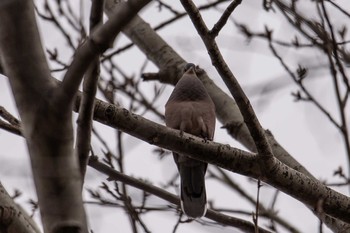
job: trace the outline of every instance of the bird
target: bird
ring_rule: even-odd
[[[203,84],[196,75],[196,68],[193,63],[189,63],[184,66],[184,73],[176,85],[165,106],[165,122],[167,127],[180,130],[180,133],[186,132],[202,138],[206,140],[213,140],[215,128],[215,106],[212,100]],[[195,219],[202,217],[206,214],[207,206],[207,201],[205,183],[205,175],[208,163],[193,159],[185,155],[173,152],[173,157],[178,169],[180,177],[180,188],[181,208],[188,218]]]

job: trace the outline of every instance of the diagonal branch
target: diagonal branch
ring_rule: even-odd
[[[250,104],[248,99],[239,85],[237,81],[225,62],[219,50],[214,38],[208,33],[208,30],[198,10],[191,0],[181,0],[184,7],[189,14],[192,21],[203,41],[213,64],[226,84],[231,93],[234,97],[246,123],[250,133],[256,145],[259,155],[263,155],[262,163],[264,174],[269,173],[269,174],[275,172],[275,169],[279,170],[284,168],[278,166],[282,165],[280,162],[273,159],[273,152],[268,142],[267,138]],[[324,219],[327,224],[335,225],[329,221],[328,216],[315,212],[316,214]],[[309,205],[309,208],[314,209],[314,205]],[[341,222],[339,225],[343,225]],[[284,190],[279,188],[280,190]]]
[[[184,11],[177,14],[171,18],[164,21],[154,27],[154,30],[157,31],[170,24],[182,18],[188,14]],[[109,54],[104,56],[101,60],[102,61],[112,58],[113,56],[122,52],[130,48],[134,45],[134,43],[130,43],[114,51]],[[206,3],[208,4],[204,4],[198,7],[199,10],[206,10],[216,6],[220,4],[231,0],[215,0],[217,1]]]
[[[323,1],[320,2],[322,9],[323,13],[329,29],[331,33],[331,41],[324,41],[331,44],[327,50],[327,55],[329,60],[330,68],[332,76],[336,94],[341,122],[341,126],[340,128],[343,138],[346,152],[348,159],[348,164],[350,164],[350,145],[347,118],[345,109],[345,105],[343,105],[343,99],[341,96],[341,92],[340,87],[338,82],[337,73],[335,66],[336,65],[341,75],[345,81],[348,85],[348,78],[345,72],[342,64],[340,61],[338,53],[338,48],[337,43],[332,24],[330,21],[328,14]],[[335,61],[334,63],[332,56],[332,52],[333,53]],[[350,165],[349,167],[349,174],[350,172]],[[349,89],[345,92],[348,93]],[[346,96],[347,99],[347,93]]]
[[[350,198],[327,187],[319,181],[311,178],[301,173],[294,170],[277,160],[277,164],[269,174],[261,170],[259,166],[260,156],[225,145],[209,141],[204,142],[202,139],[186,133],[181,136],[180,132],[166,127],[150,121],[125,109],[107,103],[99,100],[95,104],[94,119],[100,122],[129,134],[151,144],[179,153],[184,154],[192,158],[216,165],[230,171],[254,178],[262,177],[261,180],[269,184],[295,198],[312,208],[318,206],[320,200],[323,200],[323,209],[326,214],[340,219],[350,224],[350,216],[348,213],[350,206]],[[76,105],[80,99],[78,97]]]
[[[151,1],[149,0],[133,0],[120,3],[119,7],[112,13],[112,17],[103,25],[97,28],[91,36],[77,51],[74,59],[63,79],[61,87],[57,94],[57,102],[72,102],[78,88],[85,72],[91,63],[92,60],[97,58],[98,54],[102,53],[107,49],[108,49],[116,36],[122,29],[137,13],[141,9]]]
[[[232,1],[223,13],[219,20],[218,21],[209,32],[209,35],[210,33],[213,38],[217,37],[220,31],[225,25],[230,16],[237,6],[241,4],[242,0],[236,0]]]
[[[32,218],[18,205],[14,201],[9,195],[6,190],[0,181],[0,231],[3,232],[29,233],[40,233],[40,231]]]
[[[111,127],[116,128],[151,144],[156,145],[175,152],[185,154],[193,158],[216,165],[230,171],[254,178],[262,177],[262,172],[258,166],[259,156],[225,145],[208,141],[204,142],[202,139],[186,133],[182,135],[177,131],[150,121],[138,115],[131,113],[125,109],[104,102],[96,99],[94,114],[94,119]],[[264,174],[263,181],[292,196],[302,202],[310,206],[316,207],[321,199],[323,202],[323,209],[325,213],[342,220],[346,222],[350,222],[350,216],[347,214],[350,207],[350,198],[343,195],[327,187],[318,181],[302,174],[277,161],[278,163],[274,170],[269,174]],[[78,96],[76,102],[75,111],[79,108],[80,97]]]
[[[160,71],[158,75],[160,82],[174,84],[181,76],[183,67],[187,62],[174,51],[148,24],[139,17],[137,15],[123,31],[144,53],[151,61],[159,67]],[[198,76],[206,87],[216,106],[216,115],[233,138],[240,142],[252,151],[256,151],[254,143],[250,135],[247,127],[244,121],[235,101],[214,84],[204,71]],[[317,181],[308,170],[307,170],[297,161],[276,141],[271,132],[266,131],[266,135],[273,149],[274,155],[277,158],[285,164],[294,169],[301,172],[316,181]],[[350,226],[343,222],[333,218],[326,217],[323,220],[327,225],[336,231],[349,227]],[[108,3],[113,4],[113,0],[106,0]],[[110,9],[105,12],[109,15]]]
[[[211,34],[202,18],[198,9],[191,0],[180,0],[185,9],[188,13],[190,18],[198,33],[201,37],[206,47],[212,63],[224,81],[230,92],[234,98],[243,116],[244,120],[255,143],[257,150],[259,154],[263,159],[263,165],[266,165],[270,167],[274,166],[273,152],[265,135],[265,132],[259,122],[249,101],[249,100],[243,91],[237,80],[223,58],[221,53],[215,41],[215,37]]]
[[[139,17],[136,16],[123,31],[144,53],[151,61],[159,67],[160,71],[157,76],[158,76],[160,82],[175,84],[182,74],[183,68],[187,62],[170,47],[148,24]],[[257,151],[248,129],[239,110],[235,101],[231,98],[217,86],[213,82],[204,71],[199,74],[199,77],[207,89],[216,107],[216,115],[218,119],[224,126],[230,135],[245,146],[252,151]],[[274,156],[287,165],[311,177],[313,177],[311,173],[309,172],[288,153],[276,140],[269,131],[267,135],[274,152]],[[107,16],[111,10],[107,10]],[[114,2],[111,0],[107,0],[107,2]]]

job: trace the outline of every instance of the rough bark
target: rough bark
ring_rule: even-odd
[[[86,223],[80,188],[81,183],[77,160],[73,155],[73,132],[71,120],[72,114],[69,107],[64,105],[64,109],[59,109],[51,102],[55,93],[55,89],[41,44],[40,38],[35,19],[33,1],[19,0],[15,1],[6,1],[0,4],[0,50],[2,54],[2,63],[9,80],[19,113],[22,121],[23,133],[27,142],[38,199],[45,232],[62,232],[63,230],[75,232],[87,232]]]
[[[350,224],[350,217],[349,213],[350,203],[350,198],[327,187],[319,181],[311,178],[303,174],[276,160],[276,165],[269,170],[259,166],[261,157],[251,153],[218,143],[207,141],[189,134],[179,132],[148,120],[127,110],[102,101],[96,101],[95,106],[94,119],[102,123],[120,130],[151,144],[179,153],[188,155],[189,157],[213,164],[221,167],[227,170],[247,176],[260,179],[311,207],[316,209],[322,203],[322,214],[326,214]],[[79,98],[76,104],[78,105]]]
[[[0,184],[0,232],[15,233],[40,233],[40,231],[35,223],[21,207],[17,205],[9,195],[1,183]]]
[[[183,67],[187,62],[172,49],[150,26],[150,25],[137,16],[130,23],[123,31],[132,41],[160,70],[156,76],[160,82],[166,83],[175,84],[182,74]],[[235,101],[225,93],[209,78],[203,71],[199,77],[206,87],[216,106],[216,114],[218,119],[228,131],[230,135],[251,151],[255,153],[256,149],[255,144],[244,121],[241,113]],[[284,164],[307,176],[316,182],[320,182],[315,177],[279,144],[270,131],[266,130],[265,134],[271,147],[275,157]],[[323,221],[326,225],[335,231],[340,231],[344,229],[349,229],[350,225],[344,223],[321,213],[315,212]],[[106,10],[107,16],[113,5],[113,1],[108,0],[109,6]],[[310,206],[311,210],[315,207]]]
[[[143,7],[150,1],[130,1],[124,4],[115,12],[113,17],[106,24],[99,27],[87,42],[78,49],[77,54],[67,72],[61,85],[57,86],[51,76],[42,47],[41,41],[35,19],[33,2],[26,0],[16,0],[14,1],[1,1],[0,6],[0,42],[1,62],[9,79],[11,87],[22,122],[23,135],[26,139],[31,161],[32,168],[44,230],[49,233],[68,232],[84,233],[88,232],[81,192],[81,179],[78,161],[73,149],[72,104],[84,73],[91,62],[98,54],[108,48],[110,43],[125,25]]]

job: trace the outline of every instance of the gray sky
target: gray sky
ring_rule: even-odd
[[[329,182],[340,180],[333,177],[333,172],[340,166],[347,170],[346,157],[340,134],[324,115],[310,103],[294,102],[291,93],[298,90],[281,66],[278,60],[274,58],[263,40],[254,39],[249,44],[230,21],[221,33],[217,40],[230,67],[249,96],[260,121],[264,128],[271,130],[278,142],[316,177]],[[24,140],[0,129],[1,181],[10,194],[16,187],[24,193],[19,200],[28,209],[27,199],[31,198],[36,199],[31,176],[30,165]],[[126,143],[126,174],[152,180],[154,185],[161,186],[176,173],[176,168],[170,156],[159,162],[158,157],[151,152],[156,148],[125,134],[123,138]],[[217,85],[226,90],[225,86],[213,67],[201,41],[187,17],[158,32],[186,60],[199,65],[206,70]],[[323,105],[332,112],[338,112],[330,76],[324,59],[321,54],[313,51],[300,52],[278,47],[282,55],[295,70],[299,62],[308,67],[319,67],[315,69],[310,69],[309,74],[314,77],[305,83]],[[237,22],[248,24],[253,31],[263,31],[265,23],[274,30],[274,37],[289,40],[292,34],[289,27],[279,14],[267,13],[261,10],[261,1],[245,0],[232,15]],[[86,206],[88,218],[94,232],[127,232],[131,232],[128,219],[123,210],[94,206]],[[318,232],[318,221],[314,215],[298,201],[280,192],[277,205],[279,215],[286,218],[304,232]],[[215,200],[215,207],[241,209],[252,212],[256,209],[218,183],[207,180],[207,195],[209,200]],[[142,218],[148,223],[152,232],[171,232],[177,220],[174,212],[152,212]],[[72,54],[64,52],[64,43],[61,38],[48,23],[39,23],[45,48],[59,47],[61,60],[69,61]],[[118,64],[130,75],[139,75],[139,68],[146,58],[135,48],[117,58]],[[0,104],[16,116],[18,116],[6,77],[0,76]],[[177,232],[237,232],[231,228],[216,226],[212,228],[204,227],[197,223],[182,224]],[[142,18],[154,26],[171,15],[164,10],[159,13],[154,4],[142,12]],[[94,125],[115,152],[115,131],[98,123]],[[218,122],[214,141],[220,142],[240,147],[238,143],[228,136]],[[97,187],[106,177],[88,168],[86,187]],[[230,175],[252,195],[256,196],[256,185],[245,177],[235,174]],[[261,201],[268,205],[271,201],[275,191],[265,184],[261,190]],[[164,113],[164,105],[173,88],[167,85],[162,99],[155,103],[157,108]],[[202,14],[206,22],[211,25],[217,20],[220,12],[207,11]],[[155,197],[150,197],[149,206],[163,206],[165,202]],[[130,193],[136,203],[141,200],[140,192],[131,188]],[[331,18],[338,25],[347,23],[339,13]],[[93,144],[95,152],[100,153],[101,145],[94,137]],[[115,42],[116,47],[124,44],[128,41],[122,36]],[[141,87],[152,92],[153,83],[144,83]],[[181,5],[172,1],[166,1],[178,10],[182,11]],[[156,67],[149,63],[145,71],[157,72]],[[311,5],[299,10],[312,15]],[[145,115],[152,120],[164,124],[160,119],[152,115]],[[88,17],[88,1],[86,1],[84,15]],[[348,195],[348,190],[337,188],[335,189]],[[343,0],[336,3],[341,4],[347,2]],[[37,213],[34,218],[39,221],[39,217]],[[171,192],[177,193],[178,189]],[[328,233],[328,228],[323,230]]]

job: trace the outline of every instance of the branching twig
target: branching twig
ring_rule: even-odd
[[[269,46],[273,54],[280,62],[283,67],[291,77],[296,84],[300,87],[303,92],[307,97],[307,101],[308,100],[314,103],[319,110],[328,117],[328,118],[339,130],[341,127],[339,124],[333,117],[313,96],[305,87],[299,80],[297,77],[291,70],[282,58],[278,53],[274,46],[272,44],[270,39],[269,41]]]
[[[47,1],[49,0],[45,0],[44,7],[45,7],[45,11],[49,14],[47,15],[46,15],[40,12],[36,6],[35,9],[38,16],[45,20],[52,22],[59,30],[65,38],[67,42],[71,49],[75,50],[76,47],[73,42],[71,37],[64,27],[61,24],[53,12],[53,10],[52,10],[49,2]]]
[[[335,67],[335,63],[343,78],[344,84],[348,87],[346,92],[349,92],[349,85],[348,78],[345,72],[342,64],[339,58],[337,44],[332,24],[329,19],[328,14],[323,1],[320,2],[323,11],[324,17],[331,33],[331,41],[325,41],[325,43],[331,43],[328,48],[327,52],[332,76],[336,94],[341,121],[341,125],[340,129],[342,134],[347,155],[349,166],[350,164],[350,146],[349,135],[348,131],[347,118],[345,114],[345,106],[342,102],[347,102],[341,96],[340,88],[338,83],[337,72]],[[333,65],[332,52],[334,56],[335,62]],[[348,96],[346,93],[345,97],[348,98]],[[349,168],[349,175],[350,173],[350,166]]]
[[[259,216],[265,217],[279,224],[280,226],[293,233],[300,233],[300,230],[299,230],[286,220],[284,219],[273,211],[273,205],[272,203],[271,207],[267,208],[261,203],[258,204],[256,200],[252,197],[229,176],[224,170],[218,167],[215,167],[218,172],[220,173],[221,177],[219,177],[213,173],[214,172],[209,173],[212,177],[223,183],[235,191],[239,194],[250,203],[255,206],[259,205],[258,206],[259,210]],[[273,203],[275,203],[276,195],[273,201]],[[251,211],[247,214],[251,215]]]
[[[81,80],[87,68],[91,63],[92,60],[96,58],[99,54],[103,52],[108,48],[115,37],[121,30],[137,13],[141,9],[151,1],[149,0],[140,0],[138,1],[131,1],[120,3],[120,6],[116,10],[114,17],[112,17],[104,24],[97,28],[91,36],[77,51],[75,55],[75,58],[70,66],[67,71],[61,85],[57,98],[64,100],[71,101],[75,95],[78,88]]]
[[[232,13],[239,4],[241,4],[242,0],[235,0],[237,1],[232,1],[221,16],[217,23],[216,23],[210,31],[209,33],[214,37],[217,37],[220,31],[224,26]]]
[[[149,193],[157,196],[170,202],[175,205],[179,206],[180,202],[178,197],[166,191],[152,185],[143,182],[137,179],[127,176],[112,169],[98,161],[97,158],[92,157],[89,161],[89,165],[95,169],[107,175],[109,180],[117,180],[124,183],[145,191]],[[255,229],[253,224],[244,220],[224,215],[211,210],[208,210],[205,217],[226,225],[239,228],[245,232],[249,232],[253,233]],[[270,231],[268,231],[262,228],[258,228],[260,233],[266,233]]]
[[[187,15],[187,12],[182,12],[177,14],[171,18],[161,23],[154,27],[154,30],[157,31],[174,22],[182,18]],[[112,57],[130,48],[135,44],[132,43],[130,43],[118,49],[103,57],[102,60],[103,61]],[[205,10],[210,9],[222,3],[229,1],[230,0],[218,0],[214,2],[210,2],[206,4],[202,5],[197,8],[200,10]]]

